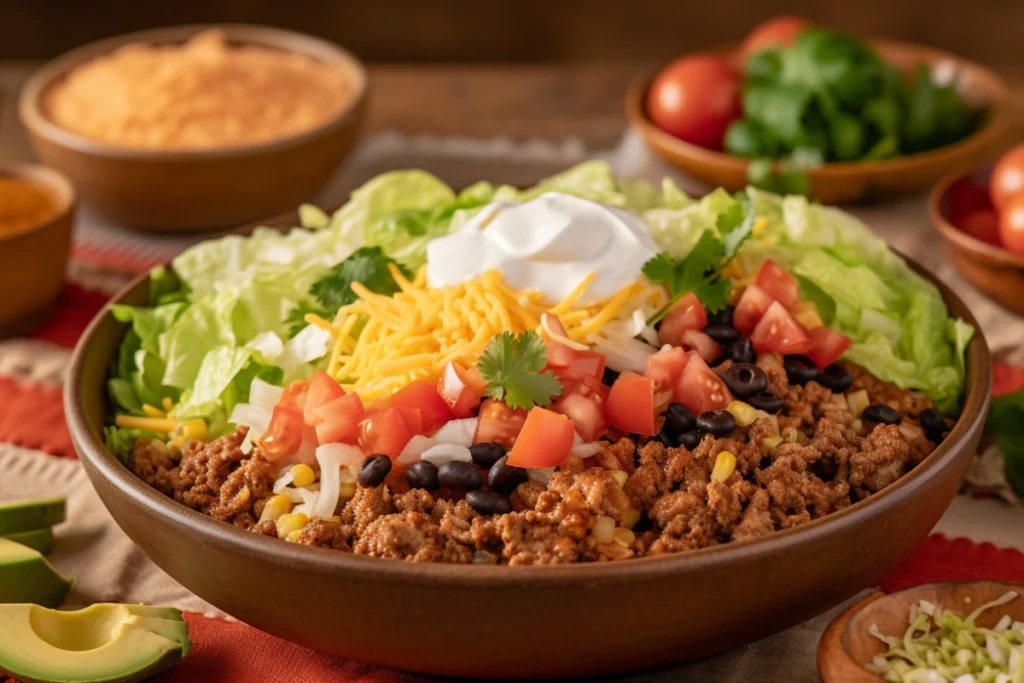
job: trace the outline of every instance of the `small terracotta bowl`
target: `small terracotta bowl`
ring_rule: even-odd
[[[985,186],[992,167],[986,167],[972,172],[955,171],[943,177],[932,190],[929,197],[928,208],[932,224],[941,236],[950,259],[963,276],[994,301],[1019,315],[1024,315],[1024,260],[1023,256],[982,241],[958,229],[950,219],[947,195],[951,186],[962,178],[968,177]]]
[[[989,69],[946,52],[922,46],[891,41],[869,40],[887,63],[908,74],[920,63],[944,69],[951,68],[959,75],[959,90],[970,105],[985,112],[984,119],[978,130],[959,142],[929,151],[892,159],[868,162],[831,162],[808,171],[813,196],[821,202],[830,204],[878,199],[923,191],[952,169],[979,162],[1000,147],[1008,127],[1009,115],[1009,90],[1004,81]],[[658,128],[647,115],[645,102],[653,76],[634,82],[626,95],[626,112],[632,128],[638,132],[658,155],[676,167],[713,186],[722,186],[731,191],[741,190],[748,185],[747,170],[750,160],[683,141]],[[735,63],[739,63],[736,45],[711,51]]]
[[[910,608],[923,600],[933,603],[941,610],[949,609],[966,616],[980,606],[998,599],[1012,591],[1024,596],[1024,584],[1018,584],[993,581],[975,581],[923,585],[887,595],[876,593],[854,604],[837,617],[826,630],[819,644],[818,655],[818,668],[824,683],[879,683],[884,680],[879,676],[866,670],[863,666],[887,650],[884,643],[868,632],[874,624],[883,634],[902,637],[909,625]],[[1017,597],[1007,604],[987,610],[975,621],[979,626],[991,628],[1006,614],[1016,621],[1024,621],[1024,597]]]
[[[75,192],[69,180],[52,169],[32,164],[0,163],[0,176],[10,176],[23,178],[47,190],[55,202],[54,213],[38,225],[6,235],[0,234],[0,337],[20,334],[36,326],[49,314],[50,308],[62,290],[65,279],[65,271],[70,252],[72,228],[75,205]]]
[[[324,185],[353,148],[366,108],[367,78],[360,61],[339,46],[311,36],[275,28],[248,25],[227,24],[179,26],[131,33],[92,43],[62,55],[39,69],[20,91],[19,114],[39,158],[70,176],[84,203],[108,219],[131,229],[168,231],[223,229],[282,211],[310,198]],[[46,91],[78,65],[129,43],[178,44],[209,28],[221,28],[230,43],[258,45],[304,54],[345,72],[353,89],[348,105],[331,119],[308,132],[264,143],[198,150],[156,150],[122,147],[81,137],[60,127],[46,118],[40,104]]]

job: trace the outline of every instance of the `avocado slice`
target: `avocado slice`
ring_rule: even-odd
[[[5,635],[0,641],[0,669],[27,683],[130,683],[144,679],[174,664],[184,657],[190,647],[187,624],[179,618],[173,619],[133,614],[131,605],[95,604],[80,611],[68,612],[47,609],[34,605],[0,605],[0,631]]]
[[[33,530],[53,526],[65,520],[66,505],[64,497],[53,498],[26,500],[8,503],[0,504],[0,535]]]
[[[0,538],[0,603],[33,603],[49,607],[58,606],[67,593],[71,585],[71,581],[60,575],[38,551],[6,538]]]
[[[55,540],[52,529],[48,527],[40,529],[12,533],[4,535],[3,537],[30,548],[34,549],[44,555],[49,554],[53,548]]]

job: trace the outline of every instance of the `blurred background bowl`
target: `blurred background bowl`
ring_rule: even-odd
[[[902,73],[910,73],[920,62],[932,69],[939,67],[957,72],[959,90],[969,104],[984,111],[983,123],[975,132],[958,142],[929,151],[881,161],[831,162],[807,171],[814,198],[829,204],[889,197],[923,191],[952,169],[977,163],[989,156],[1004,143],[1010,119],[1009,91],[1005,82],[989,69],[941,50],[907,43],[879,40],[868,40],[882,57]],[[686,142],[662,130],[651,121],[646,111],[646,100],[652,76],[633,82],[626,96],[626,111],[631,127],[638,132],[658,155],[676,167],[713,186],[722,186],[731,191],[741,190],[748,185],[747,169],[751,160]],[[737,46],[728,46],[711,52],[738,62]]]
[[[92,43],[71,51],[51,61],[34,74],[21,91],[18,113],[40,160],[68,175],[85,204],[106,218],[132,229],[169,231],[214,229],[227,227],[283,211],[313,197],[338,168],[354,146],[366,110],[367,78],[362,64],[342,47],[315,37],[276,28],[238,24],[175,26],[131,33]],[[228,43],[257,45],[302,54],[346,72],[351,88],[350,100],[341,111],[317,127],[304,133],[257,144],[197,150],[164,150],[131,148],[90,140],[59,127],[43,114],[40,104],[46,92],[76,66],[130,43],[183,43],[196,34],[212,28],[222,29]]]
[[[0,235],[0,337],[20,334],[34,327],[45,318],[63,288],[67,263],[69,258],[75,201],[75,192],[68,179],[52,169],[33,164],[15,163],[0,163],[0,175],[25,179],[46,190],[54,201],[54,209],[49,218],[27,229]]]

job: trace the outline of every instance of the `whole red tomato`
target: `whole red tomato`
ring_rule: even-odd
[[[764,21],[749,32],[743,41],[740,50],[744,58],[772,45],[788,46],[793,44],[801,31],[811,23],[807,19],[793,15],[781,15]]]
[[[1020,194],[1008,199],[1001,209],[999,217],[999,234],[1004,248],[1015,253],[1024,254],[1024,195]]]
[[[991,209],[982,209],[965,213],[954,219],[955,226],[963,232],[977,239],[996,246],[1000,246],[1000,217]]]
[[[993,169],[989,183],[989,189],[992,202],[997,209],[1002,209],[1011,197],[1024,191],[1024,142],[1012,148],[1001,156]]]
[[[713,55],[693,55],[673,61],[657,75],[650,88],[647,99],[647,110],[654,123],[667,132],[685,141],[711,149],[721,149],[726,127],[742,114],[739,94],[741,75],[725,61]]]

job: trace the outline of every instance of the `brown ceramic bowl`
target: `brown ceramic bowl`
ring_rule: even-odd
[[[194,593],[241,620],[280,637],[323,652],[367,662],[426,673],[473,677],[561,677],[648,669],[699,658],[746,644],[806,620],[869,586],[905,556],[931,530],[959,488],[980,439],[991,390],[991,358],[980,331],[966,351],[967,385],[964,412],[944,442],[910,473],[880,493],[819,521],[761,538],[671,556],[572,566],[537,567],[469,566],[406,563],[289,544],[240,530],[184,507],[143,483],[104,447],[101,432],[110,410],[105,397],[105,374],[126,329],[104,310],[92,323],[76,347],[65,391],[65,410],[76,448],[95,488],[117,522],[157,565]],[[114,299],[119,303],[140,304],[146,300],[147,281],[143,276]],[[974,324],[970,311],[948,288],[926,274],[940,288],[953,313]]]
[[[65,270],[69,258],[76,193],[67,178],[52,169],[32,164],[0,163],[0,175],[24,178],[46,189],[54,199],[55,207],[53,215],[41,223],[27,229],[8,234],[0,234],[0,333],[0,337],[16,335],[28,331],[44,320],[61,291],[65,281]]]
[[[236,225],[288,209],[312,197],[328,180],[353,148],[366,109],[367,77],[359,61],[341,47],[314,37],[271,27],[226,24],[181,26],[136,32],[92,43],[55,59],[35,73],[20,92],[19,113],[37,155],[46,163],[68,174],[86,204],[105,217],[128,228],[169,231],[217,229]],[[352,88],[350,104],[327,122],[305,133],[263,143],[192,151],[135,149],[87,139],[63,129],[47,119],[39,106],[44,93],[74,67],[129,43],[181,43],[204,29],[221,28],[231,43],[261,45],[285,51],[302,53],[341,70],[350,77]]]
[[[813,196],[821,202],[830,204],[876,199],[923,191],[951,169],[977,163],[1001,146],[1008,127],[1009,115],[1009,90],[1003,80],[985,67],[940,50],[893,41],[871,40],[872,44],[887,62],[906,73],[922,62],[933,68],[941,64],[951,64],[960,75],[959,88],[968,103],[985,111],[984,118],[979,129],[963,140],[934,150],[892,159],[869,162],[832,162],[808,171]],[[626,95],[626,112],[632,128],[638,132],[658,155],[673,165],[712,186],[722,186],[731,191],[738,191],[747,185],[748,159],[698,146],[681,140],[658,128],[648,117],[645,103],[653,76],[634,82]],[[732,61],[739,61],[736,45],[713,51]]]
[[[868,632],[874,624],[886,635],[902,637],[909,625],[909,609],[923,600],[933,603],[940,609],[950,609],[965,616],[981,605],[998,599],[1012,591],[1024,596],[1024,585],[994,581],[973,581],[922,585],[887,595],[876,593],[854,604],[837,617],[826,630],[819,645],[818,666],[824,683],[882,683],[882,678],[864,669],[864,665],[886,650],[885,644]],[[1018,597],[1005,605],[987,610],[976,620],[979,626],[991,628],[1007,613],[1016,621],[1024,620],[1024,597]]]
[[[950,220],[947,194],[951,186],[962,178],[968,177],[985,187],[992,167],[986,167],[973,172],[955,171],[942,178],[930,192],[928,208],[932,224],[941,236],[950,259],[963,276],[993,300],[1019,315],[1024,315],[1024,265],[1024,255],[1019,255],[977,239],[957,228]]]

